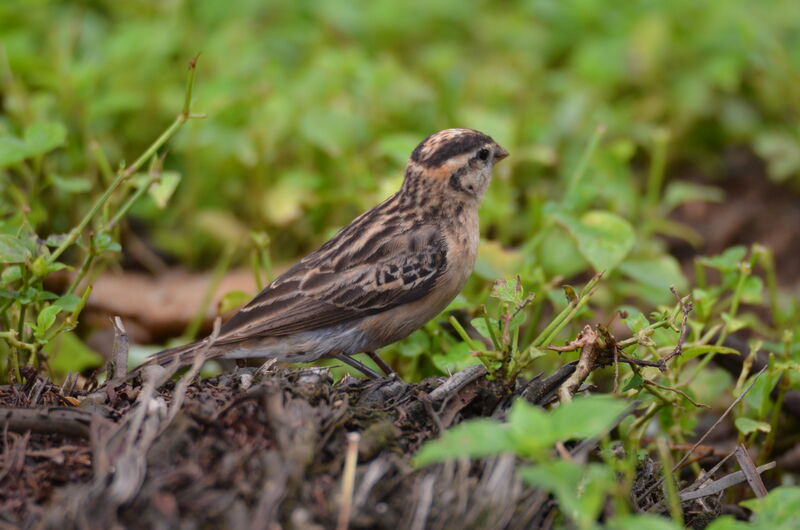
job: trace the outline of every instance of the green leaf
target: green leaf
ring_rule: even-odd
[[[683,180],[676,180],[668,184],[663,201],[664,205],[670,210],[687,202],[697,201],[712,202],[722,202],[725,197],[725,193],[721,188],[714,186],[707,186],[694,183]]]
[[[764,287],[762,278],[758,276],[748,276],[745,280],[741,293],[741,301],[750,304],[759,304],[763,303],[763,291]]]
[[[537,254],[537,260],[550,277],[559,275],[568,278],[573,276],[587,269],[589,265],[577,247],[577,244],[573,237],[569,237],[568,230],[560,225],[555,225],[546,228],[541,236],[541,240]]]
[[[746,246],[734,246],[727,249],[722,253],[718,255],[710,257],[701,257],[697,259],[698,262],[709,267],[717,269],[724,272],[728,272],[737,271],[740,263],[744,258],[747,252]]]
[[[45,245],[49,247],[55,248],[61,245],[69,236],[69,234],[50,234],[45,241]]]
[[[744,398],[744,402],[748,407],[754,411],[751,415],[764,418],[770,408],[772,399],[771,394],[775,386],[780,378],[781,372],[776,371],[768,371],[761,375]],[[748,383],[756,376],[754,375],[748,378]],[[747,384],[742,388],[747,388]]]
[[[218,302],[218,313],[223,314],[238,308],[242,306],[252,298],[252,294],[246,292],[241,290],[233,290],[226,293]]]
[[[38,122],[27,127],[24,133],[24,139],[27,150],[27,157],[40,155],[52,150],[63,145],[66,140],[67,132],[66,128],[63,124],[56,122]]]
[[[757,136],[754,147],[759,156],[767,162],[768,173],[773,180],[782,181],[796,175],[800,166],[800,148],[796,135],[784,132],[764,132]]]
[[[522,302],[524,295],[522,287],[518,278],[513,280],[497,279],[493,285],[491,293],[491,296],[505,302],[516,305]]]
[[[34,334],[37,339],[42,339],[47,331],[55,322],[57,314],[63,309],[55,304],[46,307],[40,311],[37,317],[37,322]]]
[[[765,497],[746,500],[739,504],[753,511],[755,516],[751,522],[756,529],[792,528],[800,528],[800,487],[794,486],[782,486],[774,489]]]
[[[438,439],[425,442],[413,460],[414,466],[421,467],[440,461],[464,457],[471,457],[475,458],[488,456],[515,450],[509,436],[507,427],[494,420],[484,418],[480,418],[464,422],[448,430]]]
[[[695,314],[698,320],[702,322],[708,320],[711,315],[711,310],[717,298],[704,289],[695,288],[692,293],[692,297],[694,304]]]
[[[427,354],[431,348],[431,340],[429,334],[423,329],[421,329],[416,331],[404,340],[394,344],[394,346],[401,355],[407,357],[416,357],[420,355]]]
[[[493,339],[487,324],[487,319],[493,331],[495,337],[500,337],[500,327],[499,323],[496,319],[479,317],[471,320],[470,324],[486,339],[490,340]]]
[[[8,234],[0,234],[0,263],[25,263],[31,256],[31,252],[23,243],[20,239]]]
[[[541,457],[558,439],[554,432],[551,417],[545,410],[520,398],[514,401],[508,416],[508,421],[510,432],[510,436],[513,441],[517,454],[530,457]]]
[[[389,158],[402,167],[407,161],[409,154],[419,142],[419,138],[416,135],[399,133],[397,134],[386,134],[381,137],[378,143],[378,149],[381,154]]]
[[[606,526],[607,530],[683,530],[682,526],[678,525],[671,520],[665,517],[653,515],[639,514],[635,515],[628,515],[615,517],[608,522]]]
[[[58,262],[47,263],[46,270],[47,274],[65,269],[70,270],[74,270],[74,267],[68,265],[62,262]]]
[[[479,245],[478,254],[474,270],[477,275],[487,280],[494,281],[495,279],[517,273],[520,269],[522,258],[521,254],[517,251],[505,247],[497,241],[490,241],[482,240]]]
[[[73,313],[78,307],[81,301],[80,297],[72,293],[68,293],[63,295],[54,302],[53,305],[57,306],[66,312]]]
[[[615,214],[605,211],[595,210],[586,213],[578,220],[562,212],[555,213],[555,217],[557,221],[564,225],[576,240],[579,251],[592,265],[596,271],[609,271],[613,269],[627,256],[635,241],[635,236],[633,228],[627,220]]]
[[[729,313],[725,312],[720,314],[721,319],[725,322],[727,329],[729,333],[733,333],[747,327],[747,323],[744,319],[736,317],[732,317]]]
[[[562,511],[565,515],[576,522],[579,528],[591,529],[602,508],[607,492],[615,485],[615,476],[613,470],[602,464],[592,464],[584,465],[564,460],[555,460],[532,467],[521,469],[520,474],[525,482],[551,492],[555,495]]]
[[[757,530],[756,526],[750,523],[737,520],[732,515],[724,515],[713,520],[706,528],[706,530]]]
[[[742,434],[747,435],[756,431],[767,433],[771,431],[771,427],[769,423],[755,420],[745,417],[740,417],[735,420],[735,424],[737,428]]]
[[[303,205],[308,197],[308,190],[298,185],[290,178],[285,177],[279,181],[272,185],[263,197],[262,204],[264,217],[271,223],[281,226],[289,225],[299,219],[303,214]]]
[[[580,396],[554,410],[552,414],[553,429],[557,440],[580,439],[602,435],[606,432],[621,413],[628,407],[629,403],[623,400],[604,395],[593,395],[589,396]]]
[[[15,164],[24,160],[28,157],[26,144],[21,140],[12,136],[0,137],[0,168],[6,167]]]
[[[49,174],[48,177],[49,181],[58,189],[67,193],[80,193],[90,191],[92,184],[89,179],[81,177],[64,177],[54,174]]]
[[[438,370],[444,373],[461,370],[471,365],[480,364],[480,360],[473,354],[468,343],[460,342],[449,348],[446,352],[433,354],[431,360]]]
[[[55,372],[64,374],[71,370],[74,372],[81,372],[89,368],[101,366],[103,362],[103,357],[89,348],[72,332],[63,332],[58,335],[46,345],[43,349],[50,359],[50,365]]]
[[[633,374],[627,382],[625,386],[622,391],[625,392],[629,390],[641,387],[643,383],[643,378],[638,374]]]
[[[159,208],[164,209],[167,205],[169,200],[174,193],[181,179],[180,174],[174,171],[164,171],[159,180],[151,185],[148,191],[148,193],[153,199],[156,204]]]
[[[685,361],[708,353],[723,354],[739,354],[740,352],[732,348],[722,346],[710,345],[701,345],[697,346],[692,346],[682,349],[681,358]]]
[[[628,328],[634,333],[638,332],[650,325],[650,323],[647,318],[642,312],[635,308],[626,306],[622,309],[627,313],[626,317],[622,319]]]
[[[107,233],[101,233],[96,236],[94,244],[97,250],[101,252],[103,251],[120,252],[121,251],[121,247],[119,243],[113,239],[111,235]]]
[[[18,265],[11,265],[5,267],[0,275],[0,285],[7,285],[22,278],[22,267]]]
[[[665,298],[672,298],[669,288],[673,285],[681,292],[688,290],[688,283],[683,274],[679,264],[673,256],[664,255],[657,258],[640,260],[629,260],[619,265],[620,271],[636,281],[663,291]]]

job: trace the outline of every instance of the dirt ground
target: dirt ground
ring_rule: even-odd
[[[85,392],[66,392],[48,383],[0,389],[0,403],[14,412],[5,431],[0,509],[0,521],[13,527],[110,528],[120,524],[129,528],[212,527],[247,528],[334,528],[342,511],[342,476],[351,432],[360,432],[355,483],[349,518],[350,528],[452,528],[454,524],[471,528],[527,528],[553,518],[550,498],[522,484],[512,471],[517,462],[510,456],[432,466],[416,471],[409,458],[424,440],[435,436],[454,422],[477,416],[503,417],[513,397],[521,395],[537,403],[549,402],[555,389],[574,369],[569,365],[551,377],[535,379],[531,384],[510,388],[486,380],[482,366],[412,386],[394,378],[370,381],[347,377],[334,385],[326,368],[288,370],[274,366],[262,374],[250,368],[204,380],[169,381],[157,390],[137,379],[87,397]],[[58,407],[75,395],[84,402],[79,408]]]

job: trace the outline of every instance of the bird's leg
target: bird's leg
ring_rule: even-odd
[[[331,357],[341,361],[346,364],[358,370],[371,379],[378,379],[382,377],[382,376],[367,366],[349,356],[339,353],[331,353],[330,356]]]
[[[364,353],[366,353],[380,368],[384,373],[388,376],[396,375],[394,371],[389,364],[385,362],[382,358],[373,351],[368,351]]]

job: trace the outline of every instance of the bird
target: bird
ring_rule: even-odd
[[[459,293],[473,271],[480,237],[478,209],[492,177],[493,167],[509,153],[487,134],[468,128],[450,128],[433,133],[418,144],[409,157],[400,191],[350,222],[323,245],[283,272],[219,328],[215,336],[152,354],[137,370],[150,365],[190,366],[198,354],[210,358],[265,358],[285,362],[308,362],[326,358],[338,359],[373,379],[383,376],[352,357],[360,352],[368,355],[386,375],[393,375],[392,369],[374,351],[404,338],[442,312]]]

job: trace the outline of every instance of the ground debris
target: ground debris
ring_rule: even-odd
[[[512,388],[486,378],[481,366],[411,385],[394,378],[370,381],[348,377],[334,383],[327,368],[285,369],[275,365],[261,372],[245,368],[204,380],[169,381],[158,388],[135,379],[91,395],[110,397],[104,402],[75,394],[84,404],[72,410],[83,423],[89,417],[88,436],[67,436],[68,428],[49,434],[5,430],[0,465],[0,522],[27,528],[167,528],[190,527],[263,528],[334,528],[343,508],[342,489],[349,433],[359,433],[357,464],[349,482],[352,496],[346,503],[350,528],[531,528],[551,525],[556,512],[552,497],[524,484],[514,471],[521,462],[511,455],[441,463],[416,470],[409,460],[425,440],[437,436],[452,424],[478,416],[502,418],[516,395],[538,404],[550,403],[576,367],[570,363],[549,376],[518,383]],[[0,404],[25,408],[25,393],[7,386],[0,390]],[[26,409],[42,415],[51,409]],[[649,501],[658,503],[658,492]]]

